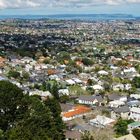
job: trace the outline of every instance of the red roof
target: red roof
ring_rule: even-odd
[[[78,115],[86,113],[92,110],[88,107],[79,105],[79,106],[72,108],[74,109],[70,111],[63,114],[64,117],[68,118]]]

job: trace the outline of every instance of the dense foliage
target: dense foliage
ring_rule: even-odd
[[[61,110],[59,104],[56,99],[49,99],[46,101],[42,101],[39,96],[32,96],[24,95],[21,89],[11,83],[7,81],[0,81],[0,139],[9,140],[57,140],[62,140],[64,139],[63,128],[64,130],[64,125],[60,116]]]
[[[128,129],[128,124],[129,124],[133,122],[133,120],[127,120],[119,119],[115,125],[114,128],[115,126],[115,131],[118,136],[120,136],[128,134],[127,127]]]

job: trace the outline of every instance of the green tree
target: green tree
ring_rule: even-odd
[[[87,58],[83,58],[82,61],[84,65],[88,66],[93,65],[93,61],[91,59]]]
[[[52,113],[53,121],[59,133],[57,134],[59,135],[55,134],[55,139],[58,139],[59,140],[59,138],[63,140],[65,136],[64,137],[64,132],[65,126],[60,115],[61,113],[61,108],[59,102],[54,98],[52,99],[48,99],[48,102],[47,100],[45,104],[49,107],[49,108]]]
[[[40,88],[42,91],[46,91],[47,89],[46,82],[43,82]]]
[[[23,72],[22,75],[23,79],[28,80],[29,80],[30,76],[28,72]]]
[[[65,95],[61,96],[59,100],[61,103],[65,103],[69,101],[70,101],[70,100],[69,96]]]
[[[133,120],[128,120],[118,119],[118,120],[114,127],[115,129],[116,134],[119,136],[128,134],[127,128],[128,124],[133,122]]]
[[[58,85],[56,82],[54,82],[50,90],[50,91],[54,97],[58,100],[59,100],[59,96],[58,91],[59,90]]]
[[[140,129],[135,129],[132,131],[133,135],[138,139],[136,140],[140,140]]]
[[[42,101],[40,97],[41,96],[34,96],[24,95],[21,89],[20,89],[15,85],[7,81],[0,81],[0,109],[1,107],[0,114],[0,130],[2,130],[0,133],[0,138],[4,138],[4,140],[57,140],[61,140],[65,139],[64,132],[64,127],[65,129],[61,116],[60,118],[61,110],[60,105],[56,99],[48,99],[48,101]]]
[[[57,58],[59,62],[63,62],[65,60],[70,60],[71,59],[70,55],[71,54],[65,51],[61,51],[58,55]]]
[[[15,122],[24,116],[24,114],[27,109],[24,103],[25,103],[24,98],[24,96],[21,89],[20,89],[15,85],[14,85],[11,83],[7,81],[0,81],[0,106],[1,110],[0,114],[1,112],[0,119],[0,129],[4,130],[2,131],[6,131],[6,130],[11,128],[14,124],[15,126]]]
[[[132,85],[133,83],[136,88],[140,88],[140,77],[134,77],[133,81],[132,79]]]
[[[8,73],[8,77],[11,77],[16,78],[16,79],[20,77],[20,73],[14,70],[10,70]]]
[[[8,131],[7,136],[8,140],[30,140],[28,139],[35,140],[43,140],[54,139],[53,136],[54,138],[53,134],[57,134],[59,137],[59,133],[56,128],[55,125],[54,121],[51,115],[52,115],[50,111],[49,107],[45,106],[45,104],[39,100],[41,99],[36,97],[38,96],[34,96],[30,98],[29,99],[30,104],[30,108],[26,113],[26,118],[25,118],[19,122],[18,123],[17,125],[10,130]]]

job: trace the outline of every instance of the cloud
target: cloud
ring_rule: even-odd
[[[140,0],[0,0],[0,9],[11,8],[27,8],[32,7],[30,8],[41,7],[88,7],[104,5],[114,5],[127,4],[131,4],[136,3],[140,4]]]

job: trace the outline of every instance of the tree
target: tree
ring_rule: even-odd
[[[139,74],[140,72],[140,65],[136,65],[135,67],[138,72]]]
[[[88,132],[86,132],[82,135],[81,140],[94,140],[93,136]]]
[[[58,56],[58,58],[57,56],[58,61],[63,62],[65,60],[70,60],[71,58],[69,53],[65,51],[61,51]]]
[[[140,77],[134,77],[134,80],[133,78],[132,82],[136,88],[140,88]]]
[[[93,85],[91,84],[95,83],[91,80],[93,79],[88,79],[87,82],[88,85],[91,86]]]
[[[49,100],[44,103],[49,107],[49,108],[52,113],[53,121],[55,125],[57,130],[58,130],[59,134],[60,135],[55,134],[55,139],[58,139],[59,140],[59,136],[60,138],[60,140],[62,140],[65,138],[64,133],[65,126],[62,120],[60,115],[61,113],[61,108],[59,102],[54,98],[52,99],[47,99]]]
[[[62,103],[65,103],[69,101],[70,100],[69,96],[65,95],[61,96],[59,100],[61,104]]]
[[[60,118],[61,109],[59,104],[57,100],[55,99],[48,99],[48,101],[42,101],[40,97],[41,96],[34,96],[24,95],[21,89],[20,89],[15,85],[7,81],[0,81],[0,131],[0,139],[4,138],[4,140],[52,140],[61,140],[65,139],[64,132],[64,127],[65,129],[61,116]]]
[[[22,75],[23,79],[28,80],[29,80],[30,75],[29,74],[28,72],[23,72]]]
[[[116,134],[120,136],[128,134],[127,128],[128,124],[132,123],[134,121],[132,120],[126,120],[118,119],[118,120],[114,127],[115,129]]]
[[[0,128],[0,140],[4,140],[4,134],[2,130]]]
[[[87,66],[92,65],[93,65],[93,61],[91,59],[87,58],[83,58],[82,60],[83,64]]]
[[[8,77],[19,78],[20,77],[20,73],[16,71],[12,70],[11,69],[8,73]]]
[[[133,135],[138,139],[136,140],[140,140],[140,129],[135,129],[132,131]]]
[[[50,91],[55,98],[59,100],[58,87],[58,85],[55,81],[50,90]]]
[[[21,89],[20,89],[15,85],[14,85],[11,83],[7,81],[0,81],[0,109],[1,107],[0,115],[1,113],[0,118],[0,129],[4,130],[2,131],[6,131],[6,130],[11,128],[14,124],[15,126],[15,122],[24,116],[24,114],[27,109],[24,103],[24,96]]]
[[[42,91],[46,91],[47,89],[46,82],[43,82],[40,88]]]

